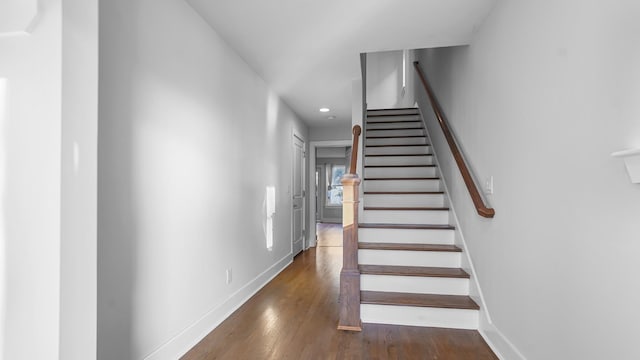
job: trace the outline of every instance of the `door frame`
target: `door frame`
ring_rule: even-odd
[[[352,140],[330,140],[328,141],[311,141],[309,144],[309,152],[310,156],[308,156],[309,166],[310,171],[309,175],[311,179],[315,176],[316,166],[316,149],[319,147],[343,147],[352,146]],[[315,217],[308,217],[308,247],[316,247],[316,221]],[[308,208],[308,212],[315,214],[316,204],[315,196],[307,198]],[[315,181],[310,183],[310,193],[316,193],[317,191]]]
[[[291,162],[292,167],[291,170],[291,185],[289,194],[291,203],[289,208],[290,212],[291,225],[290,232],[290,253],[293,254],[293,245],[295,240],[294,227],[295,226],[293,204],[293,199],[295,175],[295,138],[297,138],[303,142],[303,160],[302,169],[300,169],[302,180],[303,191],[302,216],[303,235],[302,244],[302,251],[309,249],[308,230],[304,228],[307,221],[308,215],[307,203],[308,205],[308,189],[306,169],[308,162],[307,142],[305,136],[294,128],[291,134],[291,142],[292,155]]]

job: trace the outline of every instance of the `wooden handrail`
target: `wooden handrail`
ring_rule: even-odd
[[[486,206],[475,183],[456,143],[445,116],[430,85],[427,80],[425,75],[420,66],[418,61],[414,61],[414,66],[426,91],[435,114],[456,162],[473,202],[477,212],[481,216],[487,218],[493,218],[495,214],[495,210]]]
[[[357,160],[359,141],[359,137],[361,133],[361,128],[359,125],[355,125],[352,130],[352,134],[354,135],[353,140],[351,158],[349,173],[352,174],[356,174]]]

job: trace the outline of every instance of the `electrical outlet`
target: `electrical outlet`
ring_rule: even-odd
[[[491,176],[487,178],[485,182],[485,194],[490,195],[492,195],[494,192],[494,185],[493,176]]]
[[[226,268],[226,284],[230,284],[232,281],[232,268],[228,268],[227,270]]]

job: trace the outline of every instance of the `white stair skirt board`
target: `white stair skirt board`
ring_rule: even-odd
[[[392,137],[394,138],[368,138],[366,141],[366,145],[426,145],[428,140],[424,137],[404,137],[398,138]]]
[[[364,175],[365,173],[365,178],[386,178],[409,177],[437,177],[437,172],[435,167],[389,167],[387,168],[365,168]]]
[[[365,157],[365,165],[433,165],[434,163],[433,156],[429,155],[424,156],[385,156]]]
[[[440,179],[426,180],[365,180],[364,183],[364,191],[441,191]],[[389,221],[384,223],[390,223]]]
[[[378,147],[365,147],[365,155],[391,155],[414,154],[430,154],[430,146],[418,145],[420,146],[400,146]]]
[[[408,108],[404,109],[368,109],[367,111],[367,115],[387,115],[408,114],[417,115],[418,113],[418,109],[412,108]]]
[[[364,242],[391,243],[427,244],[450,245],[454,245],[455,230],[433,229],[396,229],[374,228],[361,228],[358,229],[359,241]]]
[[[424,129],[417,129],[395,130],[371,130],[367,129],[366,133],[366,137],[375,136],[406,136],[421,135],[425,135]]]
[[[391,116],[371,116],[367,118],[367,124],[369,124],[377,122],[385,122],[408,121],[412,121],[421,120],[420,116],[418,115],[395,115]]]
[[[445,267],[452,268],[459,268],[461,264],[461,257],[459,252],[429,251],[388,250],[358,249],[359,264],[383,265],[412,266]]]
[[[398,121],[398,122],[371,123],[367,123],[367,130],[392,129],[407,128],[422,128],[421,122],[409,121],[402,122]]]
[[[371,323],[430,327],[453,328],[460,329],[477,330],[479,321],[479,310],[436,308],[406,306],[386,305],[360,304],[362,323]]]
[[[363,200],[364,206],[381,207],[415,207],[419,206],[424,207],[443,207],[445,202],[444,194],[365,194]]]
[[[410,276],[381,275],[361,274],[361,290],[368,291],[396,292],[405,293],[437,294],[452,295],[469,295],[469,279],[463,278],[432,277]]]
[[[430,224],[445,225],[449,224],[449,210],[364,210],[361,222],[368,223],[382,223],[405,224]]]

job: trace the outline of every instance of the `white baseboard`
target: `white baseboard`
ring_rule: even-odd
[[[478,331],[499,359],[504,360],[526,360],[525,356],[519,351],[499,329],[489,322],[483,310],[481,309],[479,329]]]
[[[219,325],[256,293],[292,263],[292,254],[290,253],[284,257],[234,293],[222,304],[211,310],[199,319],[150,354],[143,358],[145,360],[174,360],[180,358],[208,334]]]

